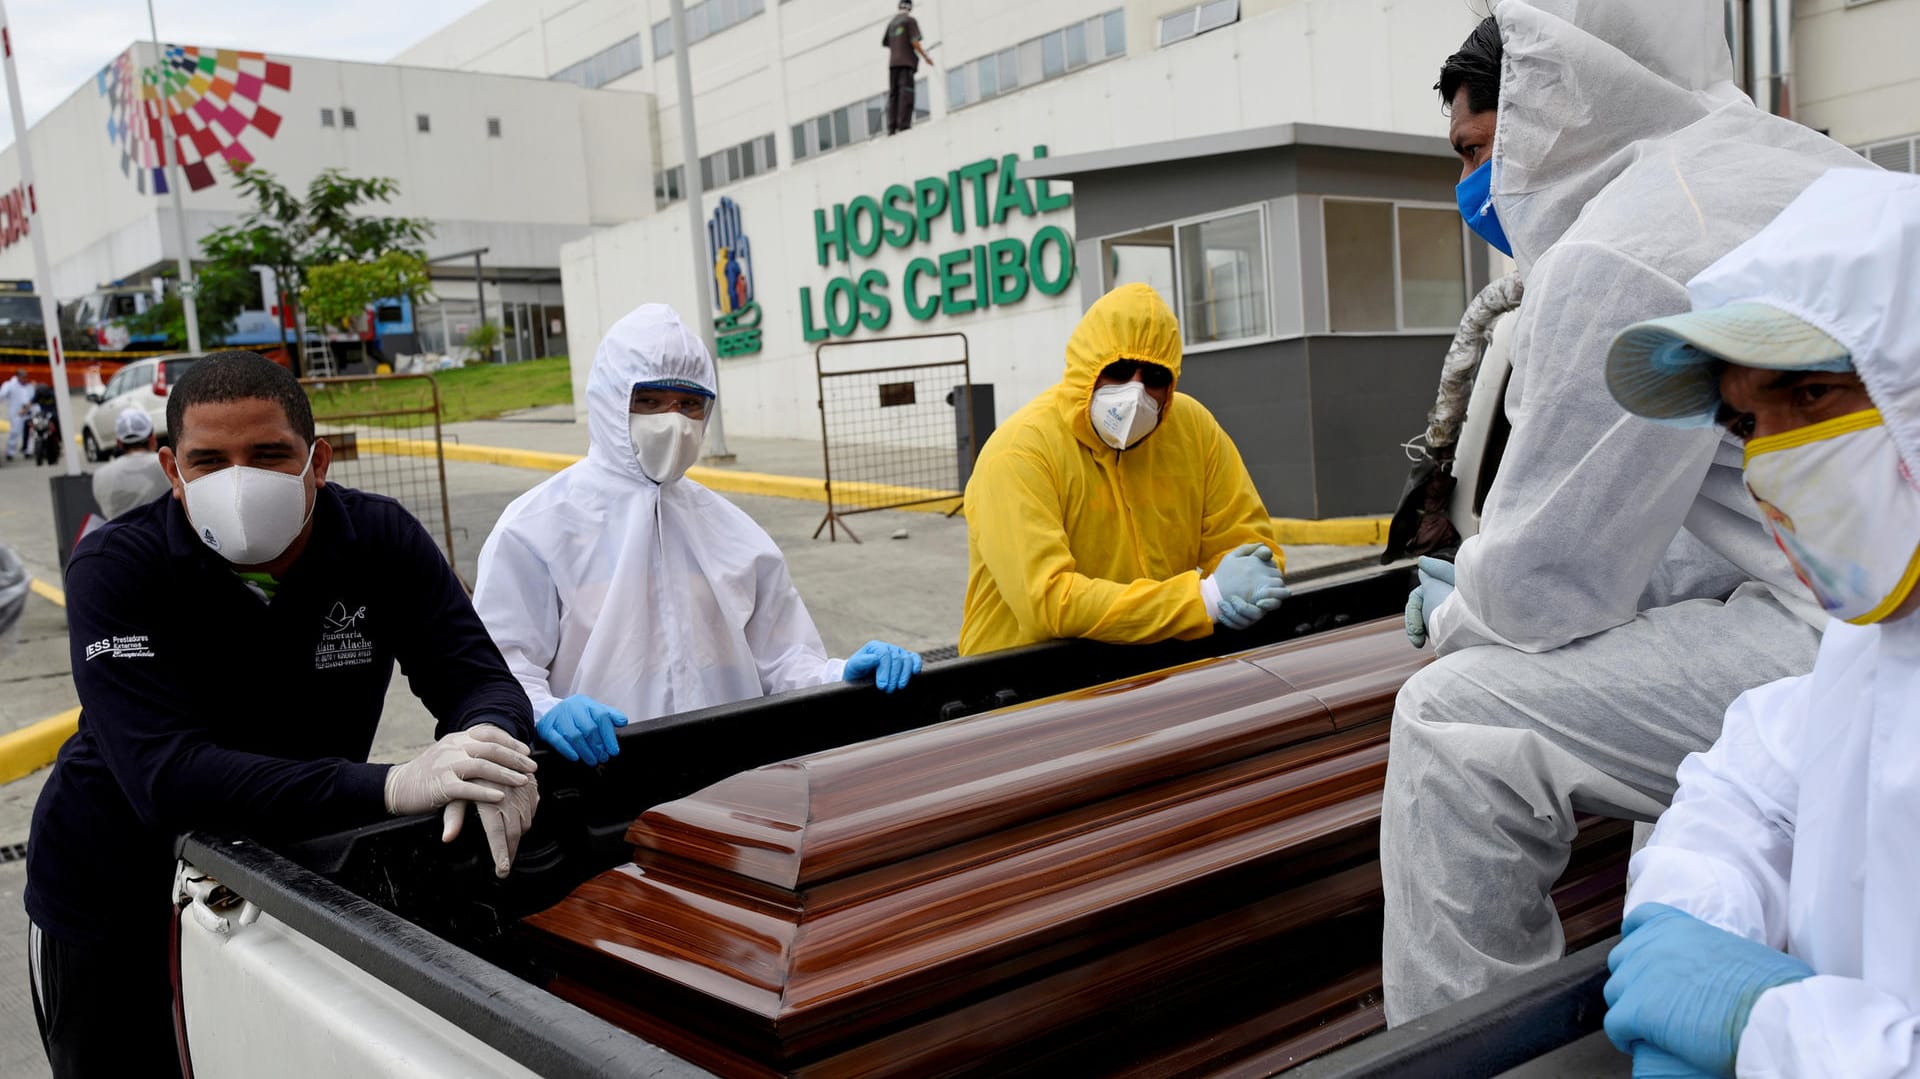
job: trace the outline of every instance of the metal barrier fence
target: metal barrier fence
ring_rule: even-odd
[[[454,547],[441,438],[441,407],[436,382],[430,374],[342,376],[302,379],[314,416],[318,436],[327,440],[334,450],[328,481],[394,498],[412,513],[439,543],[450,564],[454,563]],[[430,453],[418,453],[419,447],[430,447]]]
[[[960,332],[823,343],[815,348],[827,512],[813,538],[826,529],[832,541],[842,529],[857,543],[859,538],[842,518],[855,514],[951,501],[949,515],[959,511],[964,472],[971,460],[962,462],[963,447],[976,446],[972,433],[970,362],[967,338]]]

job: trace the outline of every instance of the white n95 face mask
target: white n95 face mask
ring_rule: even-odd
[[[1908,598],[1920,577],[1920,491],[1877,410],[1868,410],[1747,443],[1745,473],[1747,484],[1762,511],[1768,528],[1800,577],[1830,615],[1861,626],[1883,620]]]
[[[705,420],[694,420],[678,412],[653,414],[633,414],[629,416],[629,430],[635,458],[647,478],[662,485],[677,481],[699,459],[704,442]]]
[[[307,500],[305,479],[312,466],[313,447],[299,475],[248,466],[229,467],[184,484],[185,510],[202,543],[236,565],[258,565],[278,558],[299,535],[311,513]]]
[[[1090,416],[1094,429],[1104,442],[1117,450],[1124,450],[1137,443],[1156,428],[1160,417],[1160,406],[1146,391],[1146,387],[1141,382],[1128,382],[1099,388],[1094,391],[1090,407]]]

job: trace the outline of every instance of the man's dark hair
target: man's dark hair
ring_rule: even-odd
[[[1498,27],[1491,15],[1482,21],[1464,42],[1460,50],[1448,57],[1442,67],[1438,81],[1435,85],[1444,106],[1451,106],[1459,89],[1464,85],[1468,91],[1467,104],[1474,114],[1498,108],[1503,46]]]
[[[304,391],[289,370],[255,353],[237,350],[229,350],[209,354],[195,362],[168,395],[167,417],[169,437],[176,447],[183,442],[186,411],[191,405],[253,399],[269,400],[281,405],[293,430],[311,446],[315,439],[315,428],[310,406]]]

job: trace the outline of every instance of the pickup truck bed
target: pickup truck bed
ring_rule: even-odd
[[[592,878],[633,856],[626,834],[639,814],[751,767],[1398,613],[1409,586],[1406,571],[1387,568],[1303,588],[1277,618],[1249,633],[1129,649],[1067,641],[935,665],[905,691],[887,698],[850,687],[825,688],[674,717],[622,732],[622,755],[597,773],[542,753],[543,806],[511,879],[495,881],[476,835],[442,847],[432,820],[399,821],[272,851],[251,842],[196,834],[181,840],[181,858],[224,888],[188,905],[182,920],[180,975],[188,1046],[200,1076],[243,1074],[271,1059],[281,1074],[460,1074],[571,1076],[707,1075],[697,1066],[539,988],[549,976],[519,928],[521,918],[552,906]],[[1516,1063],[1598,1026],[1587,980],[1576,978],[1544,987],[1499,1016],[1526,1029],[1525,1038],[1492,1033],[1512,1051],[1479,1055],[1483,1065]],[[1396,1052],[1361,1054],[1350,1069],[1311,1074],[1390,1074],[1429,1051],[1398,1030],[1344,1050],[1404,1047]],[[247,1035],[285,1027],[308,1031],[254,1046]]]

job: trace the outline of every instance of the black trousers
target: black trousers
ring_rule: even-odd
[[[95,1079],[99,1077],[148,1077],[178,1079],[181,1074],[175,1034],[169,952],[164,938],[155,939],[153,946],[124,947],[80,945],[61,940],[30,924],[28,961],[35,1015],[54,1079]]]
[[[915,113],[915,68],[895,66],[890,68],[890,80],[887,113],[887,125],[889,134],[910,129]]]

